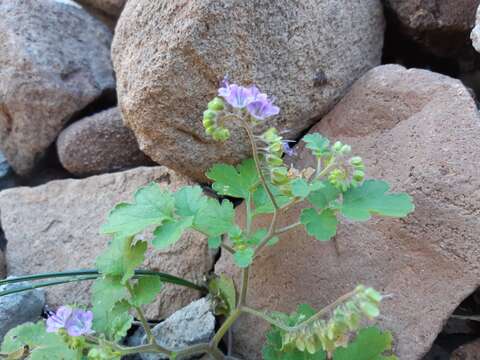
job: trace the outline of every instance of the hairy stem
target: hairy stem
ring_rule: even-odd
[[[137,316],[141,323],[145,331],[149,344],[156,344],[156,341],[154,336],[141,308],[141,307],[137,306],[133,306],[137,314]],[[133,299],[135,295],[132,287],[130,283],[126,282],[126,287],[132,298]]]
[[[337,299],[336,301],[327,306],[305,321],[297,325],[293,326],[288,326],[264,313],[264,312],[257,310],[244,306],[241,309],[242,312],[248,313],[258,317],[283,330],[287,332],[297,331],[302,329],[313,322],[319,319],[336,308],[340,304],[344,302],[349,299],[356,294],[356,290],[353,290]]]

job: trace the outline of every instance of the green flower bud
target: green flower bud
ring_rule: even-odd
[[[363,166],[364,163],[362,158],[358,156],[353,156],[355,157],[350,158],[349,162],[353,167],[362,166]]]
[[[279,157],[275,155],[271,154],[267,154],[266,156],[266,160],[269,165],[273,167],[275,167],[283,165],[283,160]]]
[[[340,152],[343,146],[342,142],[338,141],[333,144],[332,149],[336,152]]]
[[[359,182],[363,181],[364,177],[365,177],[365,173],[363,171],[359,170],[355,170],[352,175],[352,177],[354,180]]]
[[[218,97],[216,97],[208,103],[208,109],[215,111],[220,111],[224,109],[224,103],[222,99]]]
[[[284,167],[276,167],[271,170],[272,183],[275,185],[284,185],[290,182],[290,180],[288,176],[288,169]]]
[[[203,122],[203,126],[206,128],[213,126],[215,123],[216,122],[212,119],[208,118],[204,118],[202,122]]]
[[[351,146],[347,145],[343,145],[340,150],[340,153],[344,155],[349,154],[351,151]]]
[[[209,126],[211,127],[206,127],[205,130],[206,134],[212,136],[213,134],[216,130],[217,129],[213,126]]]
[[[215,111],[211,110],[205,110],[203,114],[203,118],[204,120],[206,119],[215,120],[217,113]]]

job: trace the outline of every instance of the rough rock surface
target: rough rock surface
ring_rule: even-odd
[[[98,229],[104,221],[109,210],[119,201],[131,201],[134,191],[139,187],[153,181],[159,182],[160,186],[174,190],[188,183],[185,178],[164,167],[146,168],[142,167],[123,172],[94,176],[80,180],[73,179],[53,181],[41,186],[32,188],[22,187],[6,190],[0,193],[0,207],[1,223],[7,239],[7,270],[9,275],[16,275],[72,269],[82,269],[94,267],[95,258],[106,246],[108,238],[98,235]],[[184,234],[182,239],[171,248],[163,251],[150,251],[144,264],[145,268],[161,271],[195,280],[201,280],[203,274],[212,268],[212,258],[208,251],[206,239],[194,232]],[[198,293],[181,287],[166,286],[158,300],[148,308],[147,316],[153,318],[163,317],[198,297]],[[47,302],[52,306],[68,303],[87,303],[89,298],[88,284],[75,284],[70,286],[55,287],[47,290]]]
[[[120,15],[127,1],[128,0],[75,0],[82,5],[94,8],[108,15],[109,16],[118,18]]]
[[[330,109],[341,97],[355,79],[380,62],[384,24],[381,3],[377,0],[352,1],[338,0],[292,2],[288,0],[255,2],[217,1],[160,1],[139,0],[128,2],[119,20],[112,48],[113,60],[118,82],[119,103],[125,122],[135,133],[141,149],[155,161],[201,181],[205,181],[204,172],[213,164],[219,162],[236,162],[247,156],[249,148],[239,124],[229,124],[233,132],[231,139],[224,144],[214,142],[204,134],[201,118],[207,103],[216,93],[220,81],[227,73],[232,81],[244,84],[256,83],[261,90],[277,97],[277,102],[281,108],[281,115],[269,121],[266,125],[275,125],[284,130],[289,130],[288,136],[296,137]]]
[[[77,175],[86,175],[117,171],[133,167],[151,164],[151,160],[139,150],[138,144],[132,131],[124,126],[120,113],[116,107],[80,120],[74,123],[62,131],[57,141],[57,150],[61,165],[71,173]]]
[[[479,205],[480,201],[480,170],[478,166],[480,129],[480,120],[477,108],[467,89],[457,80],[424,70],[410,69],[395,65],[376,67],[354,84],[350,91],[339,103],[312,131],[322,133],[331,139],[348,143],[366,161],[368,177],[387,179],[395,191],[406,191],[414,197],[416,211],[406,219],[375,219],[365,223],[341,223],[335,242],[321,243],[308,237],[301,228],[284,235],[276,247],[267,249],[256,261],[251,272],[249,303],[256,308],[265,308],[291,312],[299,303],[309,303],[317,308],[323,307],[361,283],[374,287],[383,293],[395,295],[383,303],[381,325],[394,332],[396,353],[401,360],[418,360],[430,347],[446,320],[457,306],[480,285]],[[252,317],[243,317],[236,329],[234,348],[244,354],[258,354],[265,325]],[[297,157],[293,162],[296,167],[314,166],[314,160],[301,145]],[[227,253],[216,265],[216,272],[237,274]],[[298,207],[281,218],[279,227],[298,220],[299,213]],[[261,222],[264,226],[268,223],[264,218]]]
[[[477,340],[473,342],[462,346],[457,349],[453,352],[451,357],[450,360],[480,360],[480,340]]]
[[[457,0],[453,1],[437,0],[384,0],[388,9],[390,9],[394,14],[404,32],[408,34],[415,40],[425,45],[429,50],[438,55],[443,56],[453,56],[466,47],[469,47],[468,34],[474,25],[475,19],[475,12],[480,2],[480,0]]]
[[[164,321],[153,328],[152,331],[159,344],[170,349],[180,349],[187,346],[209,341],[213,337],[215,330],[215,317],[212,312],[211,303],[207,298],[202,298],[177,311]],[[157,360],[168,359],[167,357],[157,354],[141,354],[140,357],[143,360]],[[146,343],[145,335],[142,342]]]
[[[36,289],[31,291],[13,294],[8,296],[0,297],[0,343],[1,343],[6,333],[11,329],[21,324],[29,321],[34,322],[40,318],[45,304],[45,295],[43,291],[44,290]],[[13,289],[19,286],[26,285],[23,283],[21,284],[13,284],[0,287],[0,291],[9,290]]]
[[[109,51],[112,36],[108,28],[85,12],[79,5],[71,1],[49,0],[5,0],[0,3],[0,85],[0,146],[10,164],[16,172],[23,175],[31,171],[35,163],[55,139],[67,121],[74,115],[115,86]]]
[[[0,249],[0,279],[1,279],[5,278],[6,274],[6,261],[4,252]]]
[[[476,13],[475,26],[472,31],[470,35],[471,41],[472,39],[472,44],[476,51],[480,53],[480,8],[479,6]]]

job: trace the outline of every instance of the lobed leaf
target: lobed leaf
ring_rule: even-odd
[[[311,150],[312,150],[312,153],[316,156],[320,156],[328,152],[329,150],[330,141],[325,137],[318,133],[313,133],[307,135],[303,137],[303,141],[306,143],[306,147]]]
[[[340,191],[328,181],[322,181],[314,184],[316,189],[310,192],[307,199],[313,206],[320,210],[324,209],[330,206],[331,202],[337,199],[340,195]]]
[[[308,234],[315,237],[317,240],[324,241],[328,241],[336,234],[338,221],[336,215],[334,211],[330,209],[326,209],[319,213],[315,209],[311,208],[306,208],[308,209],[303,209],[300,217],[301,223],[305,225]]]
[[[133,297],[131,301],[133,305],[138,307],[152,303],[162,288],[162,283],[160,279],[156,276],[146,276],[139,279],[133,287]]]
[[[137,190],[134,195],[134,203],[121,203],[115,206],[109,215],[107,221],[101,228],[101,232],[105,234],[118,234],[121,236],[132,236],[141,232],[151,225],[161,225],[166,219],[172,219],[175,205],[175,200],[170,192],[162,190],[158,184],[152,182],[148,185]]]
[[[216,237],[228,232],[228,230],[234,226],[234,210],[233,205],[229,200],[225,200],[221,203],[215,199],[208,198],[204,205],[199,209],[198,213],[193,222],[193,228],[205,234],[210,237]]]
[[[212,187],[219,195],[226,195],[238,198],[242,198],[246,199],[249,195],[249,194],[258,183],[259,181],[259,177],[253,159],[247,159],[235,168],[234,166],[225,164],[216,164],[207,172],[206,176],[213,181]]]
[[[156,228],[153,233],[154,237],[151,243],[158,249],[163,249],[168,247],[172,245],[178,241],[181,237],[184,231],[188,228],[192,226],[193,222],[193,217],[188,217],[175,220],[168,220],[162,225]]]
[[[249,247],[246,248],[241,250],[237,250],[234,254],[234,260],[237,266],[241,268],[245,268],[249,266],[252,263],[254,254],[254,249]]]
[[[399,193],[387,194],[389,187],[387,182],[379,180],[367,180],[361,186],[354,188],[350,188],[343,196],[343,202],[341,210],[343,215],[349,219],[359,221],[365,221],[370,219],[372,215],[378,215],[392,217],[404,217],[414,210],[412,199],[407,193]]]
[[[395,360],[398,358],[393,355],[383,355],[386,351],[391,351],[392,347],[392,334],[387,331],[383,332],[379,329],[375,327],[368,327],[360,330],[355,340],[349,344],[346,348],[339,348],[335,350],[333,358],[335,360]]]

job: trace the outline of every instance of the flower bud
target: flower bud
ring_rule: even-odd
[[[283,165],[283,160],[279,157],[275,155],[271,154],[267,154],[266,159],[267,162],[270,166],[275,167]]]
[[[209,118],[204,118],[203,121],[202,121],[205,128],[208,128],[214,125],[215,123],[215,121],[213,119]]]
[[[276,167],[271,170],[272,183],[275,185],[283,185],[288,184],[290,180],[288,176],[288,172],[287,168],[283,167]]]
[[[343,145],[340,150],[340,152],[342,155],[346,155],[350,153],[351,151],[351,146],[347,145]]]
[[[336,141],[332,147],[332,149],[336,152],[340,152],[343,146],[343,144],[339,141],[337,141],[337,143]]]
[[[356,181],[360,182],[364,180],[365,174],[363,171],[359,170],[355,170],[352,175],[352,178]]]
[[[214,126],[208,126],[210,127],[206,127],[205,130],[206,134],[212,136],[216,129]]]
[[[216,97],[208,103],[208,109],[212,110],[213,111],[220,111],[224,109],[224,103],[222,99],[218,97]]]
[[[211,110],[205,110],[203,114],[203,118],[204,120],[209,119],[213,121],[214,121],[217,115],[217,113],[215,111]]]

